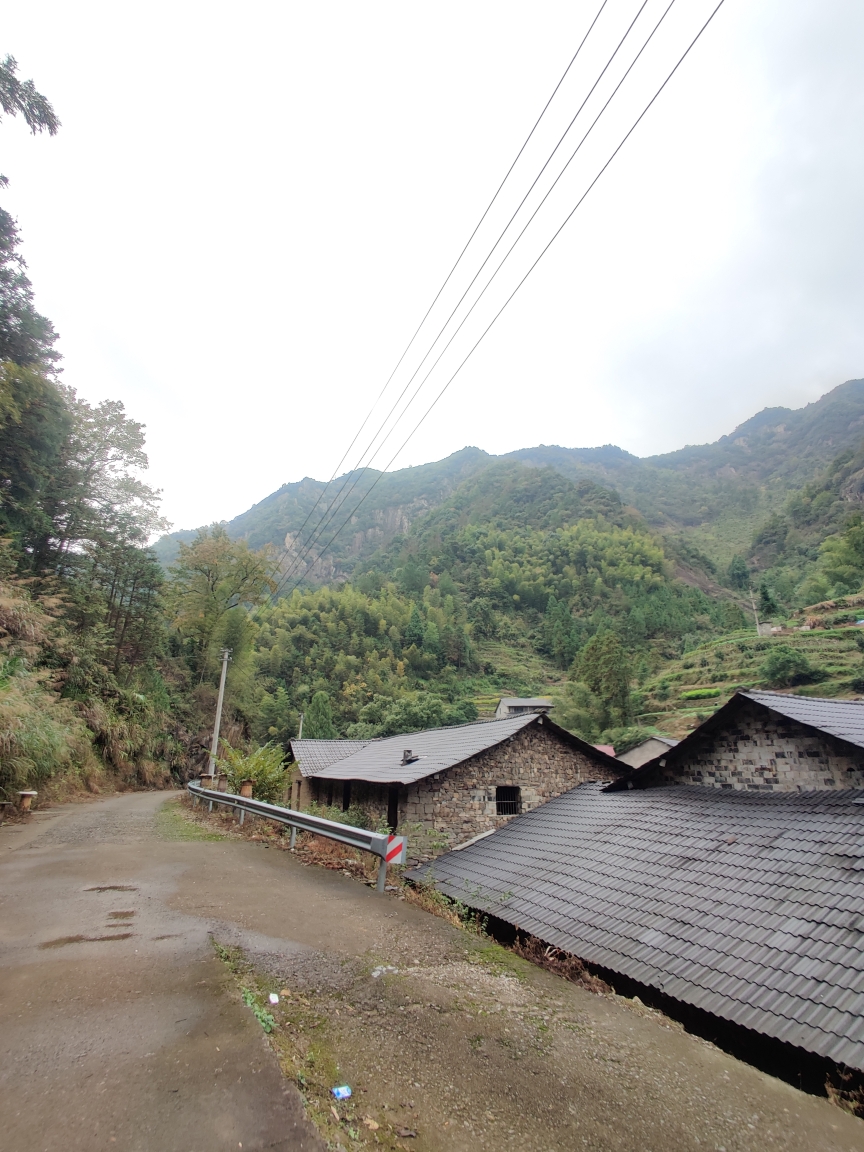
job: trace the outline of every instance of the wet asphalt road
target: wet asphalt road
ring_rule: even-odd
[[[166,794],[144,793],[71,806],[37,817],[32,825],[0,828],[0,1148],[14,1152],[123,1149],[133,1152],[203,1152],[268,1149],[305,1151],[323,1147],[304,1115],[298,1092],[284,1081],[255,1020],[225,990],[227,975],[209,940],[209,919],[172,911],[167,904],[195,856],[220,844],[167,842],[156,835],[154,816]]]

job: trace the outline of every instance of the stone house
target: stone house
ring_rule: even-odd
[[[495,718],[500,719],[520,714],[546,712],[552,709],[553,701],[550,697],[521,698],[515,697],[503,697],[499,700],[495,713]]]
[[[829,1069],[844,1083],[853,1068],[864,1085],[864,823],[864,703],[757,691],[741,691],[676,746],[663,746],[654,758],[605,785],[585,783],[508,822],[493,834],[407,873],[409,878],[435,884],[443,893],[623,979],[647,1002],[703,1021],[712,1034],[731,1038],[738,1050],[759,1052],[768,1065],[823,1084]]]
[[[515,816],[534,808],[586,781],[613,781],[628,768],[565,730],[542,714],[528,713],[503,719],[477,722],[367,741],[294,739],[290,747],[300,771],[292,786],[291,807],[305,807],[311,802],[340,805],[346,811],[353,803],[361,806],[375,819],[393,828],[418,823],[457,844],[500,827]]]
[[[758,691],[739,691],[718,711],[673,748],[662,749],[662,753],[613,785],[611,790],[679,784],[756,792],[798,792],[816,790],[840,790],[864,787],[864,701],[844,701]]]
[[[648,762],[666,754],[669,750],[680,742],[670,738],[658,736],[651,736],[624,753],[617,755],[618,759],[632,768],[637,768]]]

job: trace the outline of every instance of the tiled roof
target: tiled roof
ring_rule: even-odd
[[[860,747],[864,748],[864,701],[851,701],[808,697],[771,692],[747,691],[739,694],[801,723],[809,725]]]
[[[446,893],[589,961],[653,987],[678,1000],[849,1066],[864,1070],[864,812],[860,791],[755,794],[680,786],[612,793],[587,783],[519,817],[472,846],[442,856],[410,874],[430,879]]]
[[[596,760],[600,760],[610,766],[610,779],[620,775],[621,765],[615,760],[596,751],[589,745],[554,725],[548,718],[529,713],[496,720],[478,721],[450,727],[433,729],[369,741],[343,757],[338,757],[328,749],[329,762],[321,768],[311,769],[304,767],[303,750],[297,747],[318,741],[291,741],[303,774],[323,779],[360,780],[376,783],[409,783],[447,769],[507,739],[529,725],[542,722]],[[409,748],[414,758],[410,763],[402,764],[403,752]],[[328,746],[344,742],[327,741]]]
[[[365,747],[371,741],[340,739],[294,739],[290,741],[293,758],[298,762],[302,776],[315,775],[340,760]]]

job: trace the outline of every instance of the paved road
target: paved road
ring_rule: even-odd
[[[370,1152],[381,1135],[404,1123],[416,1131],[411,1152],[476,1152],[481,1149],[665,1152],[864,1151],[864,1123],[751,1068],[636,1008],[591,994],[532,967],[520,980],[494,968],[465,933],[394,898],[380,896],[338,873],[303,866],[286,852],[239,840],[180,842],[160,838],[155,817],[166,796],[146,792],[50,812],[22,831],[0,828],[0,1148],[12,1152],[221,1152],[226,1149],[324,1151],[252,1016],[242,1005],[208,938],[241,945],[266,968],[285,971],[322,1021],[306,1021],[331,1049],[361,1108],[381,1126],[359,1132]],[[375,980],[370,961],[398,967],[399,972]],[[357,1152],[361,1145],[342,1130],[332,1134]]]
[[[123,1149],[132,1152],[211,1152],[242,1149],[311,1150],[323,1147],[305,1117],[298,1093],[284,1082],[256,1022],[223,988],[227,975],[208,938],[209,919],[172,911],[168,904],[196,857],[224,844],[167,842],[156,835],[154,813],[165,801],[165,794],[145,793],[68,807],[29,826],[0,828],[0,1147],[11,1152]]]

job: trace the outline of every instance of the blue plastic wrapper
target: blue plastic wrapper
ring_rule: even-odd
[[[338,1086],[331,1089],[333,1096],[338,1100],[342,1100],[351,1097],[352,1091],[348,1085],[344,1085],[342,1086]]]

